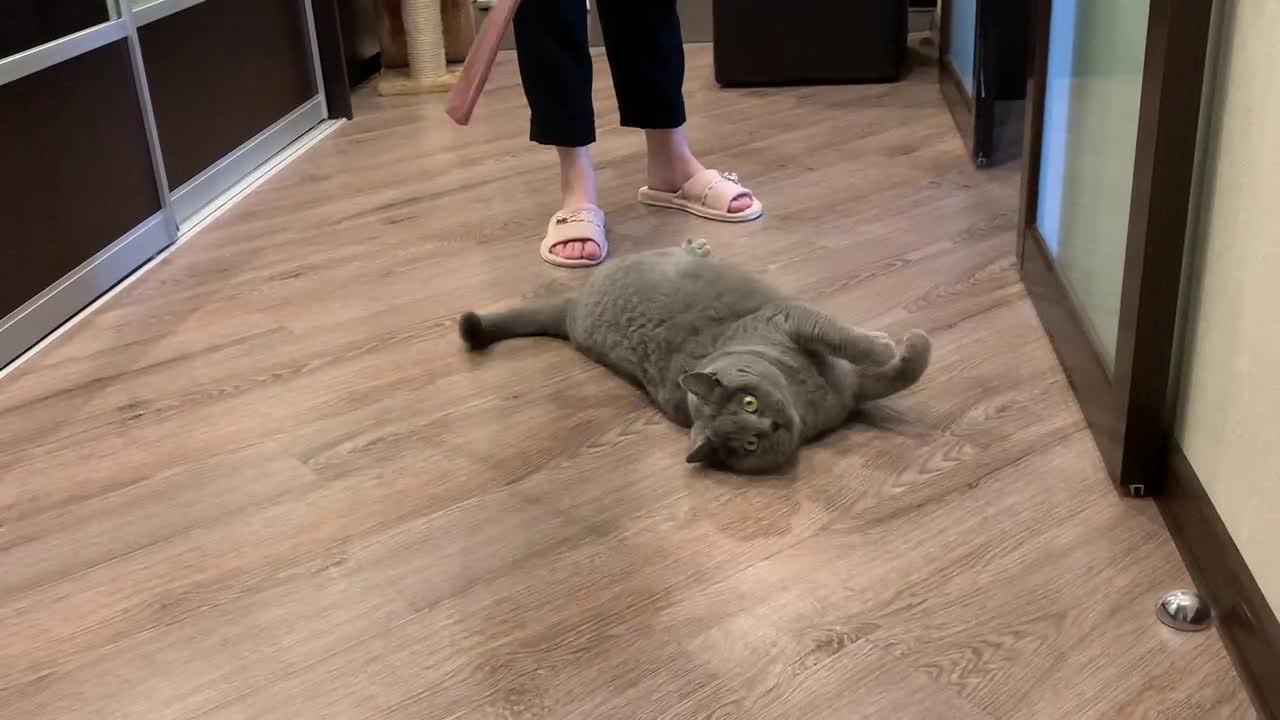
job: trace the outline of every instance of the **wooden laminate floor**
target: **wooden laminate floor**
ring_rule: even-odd
[[[689,55],[690,134],[710,165],[739,171],[769,206],[762,223],[720,226],[635,204],[643,160],[641,139],[619,128],[603,66],[599,74],[600,178],[615,256],[704,236],[724,256],[856,323],[899,332],[922,326],[934,335],[936,363],[919,388],[867,412],[864,421],[810,448],[788,477],[747,481],[686,467],[684,433],[660,419],[636,391],[553,340],[511,342],[482,357],[464,355],[454,333],[457,313],[575,286],[586,274],[544,266],[535,251],[557,187],[553,157],[526,142],[526,114],[511,57],[504,57],[472,129],[447,124],[439,99],[359,97],[357,116],[0,384],[0,719],[749,718],[1021,719],[1242,718],[1252,714],[1215,633],[1178,634],[1155,623],[1151,606],[1160,592],[1189,582],[1153,506],[1116,496],[1013,266],[1017,169],[972,170],[927,67],[899,85],[717,91],[705,46]]]

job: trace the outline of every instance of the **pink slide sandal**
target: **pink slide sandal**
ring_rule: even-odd
[[[708,169],[696,174],[676,193],[657,191],[643,186],[638,193],[638,198],[641,203],[652,206],[681,210],[706,219],[724,222],[745,222],[755,220],[763,214],[763,205],[751,192],[740,184],[739,179],[735,174]],[[752,206],[740,212],[729,212],[731,200],[745,194],[751,194]]]
[[[604,222],[604,212],[598,207],[591,204],[580,207],[563,209],[554,214],[549,223],[547,233],[540,245],[540,254],[543,260],[552,265],[569,268],[591,267],[600,264],[608,255],[608,246]],[[600,256],[595,259],[578,258],[574,259],[560,257],[551,252],[554,246],[573,241],[592,241],[600,248]]]

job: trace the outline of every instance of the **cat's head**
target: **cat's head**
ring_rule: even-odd
[[[781,470],[792,460],[799,446],[800,421],[792,405],[782,375],[771,365],[755,357],[730,358],[711,367],[684,375],[679,381],[687,393],[693,423],[688,463],[701,463],[742,473],[767,473]]]

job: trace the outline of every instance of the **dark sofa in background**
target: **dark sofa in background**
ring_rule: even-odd
[[[909,0],[817,0],[799,5],[768,0],[713,0],[714,58],[717,83],[727,87],[892,82],[899,80],[905,64],[908,32]]]

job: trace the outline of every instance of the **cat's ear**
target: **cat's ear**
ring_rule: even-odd
[[[712,458],[713,454],[713,449],[711,443],[707,440],[703,440],[700,444],[694,447],[686,457],[687,464],[701,464],[709,462]]]
[[[690,451],[686,458],[686,462],[690,464],[700,464],[709,462],[713,458],[714,452],[714,448],[707,435],[698,428],[696,426],[691,433]]]
[[[682,376],[679,382],[684,389],[706,403],[715,403],[723,387],[714,374],[706,372],[690,372]]]

